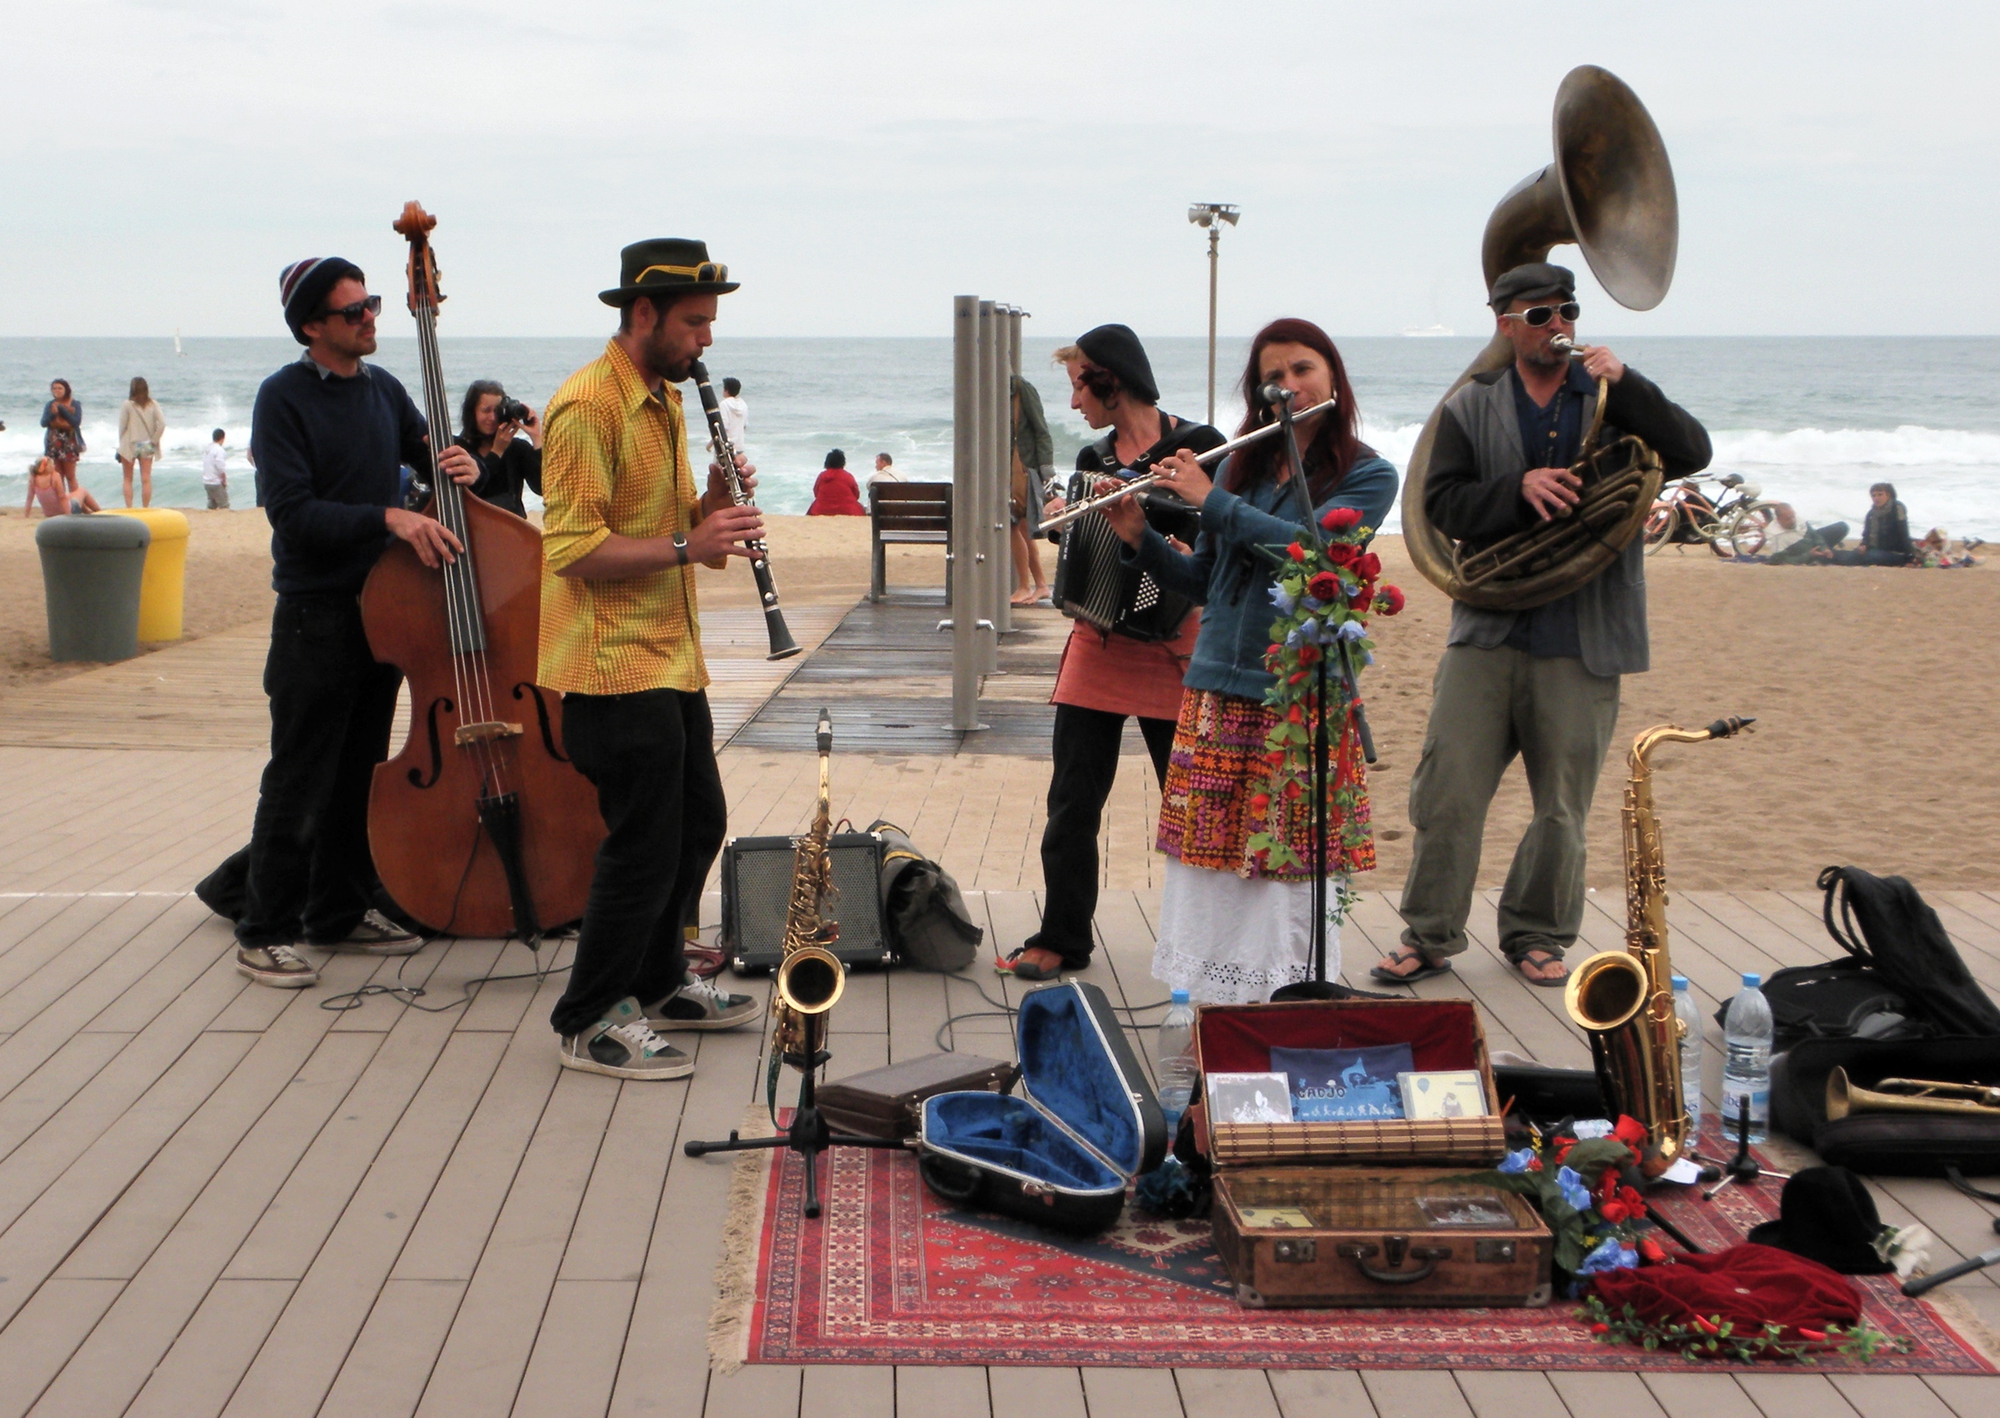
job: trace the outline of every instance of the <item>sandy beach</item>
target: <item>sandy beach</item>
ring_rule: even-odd
[[[2000,727],[1981,687],[2000,682],[2000,582],[1989,565],[1962,571],[1791,568],[1722,564],[1704,549],[1670,550],[1648,561],[1654,670],[1625,682],[1619,727],[1592,816],[1591,883],[1604,890],[1620,882],[1617,803],[1625,747],[1638,729],[1665,720],[1693,726],[1733,712],[1759,719],[1747,740],[1666,750],[1656,761],[1673,882],[1694,889],[1754,883],[1803,889],[1820,867],[1836,860],[1907,875],[1926,887],[1992,885],[2000,842]],[[1390,576],[1411,594],[1403,616],[1378,622],[1378,663],[1363,681],[1381,759],[1371,776],[1380,867],[1363,886],[1399,884],[1408,863],[1407,785],[1421,746],[1432,676],[1449,624],[1449,603],[1410,569],[1397,537],[1378,540]],[[193,512],[185,613],[190,638],[264,619],[270,612],[268,529],[259,511]],[[768,518],[773,561],[784,596],[793,604],[852,604],[868,587],[868,525],[863,519]],[[7,688],[89,669],[50,663],[33,527],[16,513],[0,519],[0,645]],[[1493,804],[1483,878],[1498,883],[1530,806],[1518,768]],[[891,548],[891,585],[939,584],[944,562],[936,548]],[[754,585],[743,567],[702,574],[700,596],[708,606],[754,605]],[[1023,766],[1035,795],[1044,791],[1045,768]]]

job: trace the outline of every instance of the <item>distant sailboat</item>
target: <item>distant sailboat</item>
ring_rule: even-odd
[[[1434,323],[1426,326],[1415,326],[1406,328],[1400,333],[1405,337],[1449,337],[1455,334],[1452,328],[1441,323]]]
[[[177,327],[174,336],[174,344],[175,354],[180,357],[183,353],[179,331]]]

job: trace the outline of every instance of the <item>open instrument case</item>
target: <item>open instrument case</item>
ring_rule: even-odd
[[[1202,1074],[1269,1071],[1271,1048],[1349,1049],[1408,1043],[1417,1072],[1476,1070],[1487,1101],[1486,1116],[1429,1120],[1377,1119],[1275,1123],[1211,1123],[1200,1100],[1189,1107],[1197,1145],[1215,1165],[1212,1225],[1219,1253],[1244,1305],[1325,1307],[1546,1305],[1551,1295],[1552,1235],[1520,1196],[1476,1183],[1442,1180],[1494,1167],[1505,1154],[1504,1128],[1481,1025],[1469,1000],[1349,1000],[1199,1007],[1195,1042]]]
[[[1083,1234],[1101,1230],[1118,1220],[1131,1177],[1159,1165],[1168,1145],[1163,1115],[1144,1070],[1101,989],[1072,979],[1024,994],[1016,1017],[1020,1095],[979,1091],[946,1092],[924,1099],[919,1133],[921,1174],[933,1191],[951,1201]]]

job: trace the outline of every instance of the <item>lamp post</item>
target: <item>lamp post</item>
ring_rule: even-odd
[[[1187,217],[1191,223],[1208,230],[1209,290],[1208,351],[1208,403],[1207,422],[1212,425],[1215,417],[1215,377],[1217,309],[1217,276],[1220,232],[1223,224],[1236,225],[1241,214],[1234,204],[1198,203],[1190,206]]]

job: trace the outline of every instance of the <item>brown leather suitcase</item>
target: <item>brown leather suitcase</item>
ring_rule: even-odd
[[[1457,1173],[1447,1169],[1273,1168],[1218,1171],[1212,1219],[1214,1240],[1243,1305],[1250,1307],[1537,1307],[1550,1303],[1553,1238],[1539,1217],[1518,1195],[1473,1183],[1444,1181]]]
[[[942,1052],[925,1055],[836,1081],[818,1089],[817,1104],[835,1130],[871,1137],[901,1139],[917,1135],[923,1101],[937,1094],[959,1091],[1008,1092],[1019,1074],[1016,1065],[965,1053]]]

